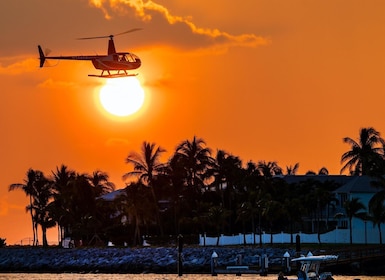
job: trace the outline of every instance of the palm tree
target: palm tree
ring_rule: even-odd
[[[244,245],[246,245],[246,222],[251,219],[253,228],[254,226],[254,222],[253,220],[256,210],[253,206],[251,202],[247,201],[248,202],[244,202],[239,205],[237,211],[237,221],[240,220],[242,224],[243,238]],[[253,231],[254,233],[254,228]]]
[[[318,172],[317,174],[316,172],[312,170],[309,170],[304,174],[309,175],[328,175],[329,173],[328,169],[326,167],[322,167]]]
[[[321,220],[325,220],[325,228],[327,231],[329,224],[328,225],[329,216],[329,210],[330,206],[333,206],[332,202],[336,202],[335,195],[334,197],[333,191],[338,187],[333,182],[327,181],[324,182],[316,181],[315,187],[313,190],[316,201],[316,214],[317,226],[318,240],[321,244]],[[325,209],[327,210],[326,217],[322,217]]]
[[[149,196],[146,196],[145,191],[141,190],[144,186],[140,183],[132,183],[127,186],[121,194],[115,198],[114,202],[116,203],[121,219],[126,221],[126,223],[134,223],[133,246],[135,246],[141,243],[141,225],[145,224],[149,221],[152,216],[148,210]]]
[[[37,229],[40,224],[42,231],[43,247],[49,246],[48,245],[46,233],[47,229],[55,225],[54,221],[51,214],[51,209],[49,205],[53,197],[53,186],[51,181],[46,178],[42,172],[37,170],[29,169],[27,172],[27,180],[25,180],[25,184],[11,184],[9,188],[10,191],[17,189],[21,189],[29,196],[30,202],[26,209],[30,212],[32,221],[33,235],[33,245],[35,246],[39,244]]]
[[[106,173],[99,170],[97,170],[93,172],[93,174],[89,177],[90,182],[94,189],[95,194],[96,198],[115,190],[115,186],[114,183],[110,182],[109,179],[109,175]]]
[[[34,185],[35,190],[36,192],[33,198],[33,202],[32,207],[35,213],[36,223],[40,225],[42,230],[42,237],[43,247],[48,247],[47,234],[47,229],[52,227],[56,225],[56,223],[53,218],[51,213],[52,209],[50,202],[52,201],[53,197],[53,185],[52,181],[48,179],[41,173],[40,173],[37,180]]]
[[[96,210],[96,199],[93,188],[90,183],[88,174],[76,174],[74,178],[69,182],[68,187],[68,203],[67,208],[68,214],[68,223],[73,235],[75,238],[84,240],[86,243],[91,239],[89,239],[91,234],[95,235],[94,228],[90,229],[90,224],[95,224]]]
[[[60,167],[56,167],[56,172],[52,171],[54,192],[53,210],[53,214],[58,226],[58,233],[59,243],[61,244],[62,240],[70,233],[70,214],[71,208],[72,194],[70,186],[70,182],[74,180],[76,176],[75,171],[71,170],[65,165],[61,165]]]
[[[341,169],[341,173],[348,169],[352,174],[357,175],[368,175],[375,174],[382,171],[383,159],[384,158],[383,149],[385,142],[380,136],[380,133],[371,127],[366,128],[361,128],[360,130],[358,142],[349,137],[343,138],[343,142],[349,144],[352,149],[344,153],[341,157],[341,163],[345,165]]]
[[[346,213],[347,216],[349,220],[350,240],[350,244],[352,244],[352,221],[353,217],[359,217],[360,215],[360,211],[365,209],[366,208],[363,203],[359,201],[359,198],[352,198],[351,200],[347,200],[344,205],[344,206]]]
[[[293,166],[291,165],[286,167],[286,175],[296,175],[298,171],[299,167],[299,163],[295,163],[295,165]]]
[[[208,175],[207,171],[209,167],[213,165],[213,160],[211,156],[211,149],[205,147],[206,144],[204,140],[195,136],[194,135],[192,141],[186,140],[182,142],[178,145],[176,149],[175,156],[179,158],[181,163],[184,167],[187,176],[186,181],[188,188],[194,188],[199,194],[204,186],[204,182]]]
[[[227,216],[230,214],[228,210],[221,206],[211,206],[208,212],[208,218],[211,224],[216,228],[217,238],[217,244],[215,245],[219,246],[220,236],[220,235],[223,230],[226,223]]]
[[[373,227],[377,226],[379,232],[380,244],[381,246],[382,244],[382,239],[381,224],[385,222],[385,209],[384,200],[378,197],[374,196],[373,196],[369,202],[369,217],[373,224]]]
[[[158,204],[158,200],[155,193],[154,188],[154,180],[157,175],[165,169],[165,164],[160,162],[160,157],[165,151],[162,147],[158,146],[156,149],[156,143],[149,143],[144,140],[141,150],[141,155],[135,152],[131,152],[126,159],[126,163],[131,163],[134,167],[134,171],[128,172],[122,176],[125,181],[129,177],[134,176],[138,176],[140,182],[144,184],[150,188],[154,203],[158,225],[159,227],[161,236],[163,236],[163,228],[160,217],[160,213]]]
[[[185,213],[188,212],[189,207],[181,206],[182,202],[185,201],[183,194],[185,190],[185,175],[186,173],[178,157],[174,156],[170,158],[170,159],[167,165],[166,171],[165,178],[169,180],[169,184],[171,191],[170,197],[171,197],[174,205],[173,209],[174,213],[174,227],[175,233],[177,236],[180,232],[180,221],[181,217],[185,216]]]
[[[230,214],[228,215],[229,219],[229,226],[231,231],[235,214],[234,204],[234,197],[237,190],[237,186],[242,184],[239,184],[240,178],[244,179],[244,171],[242,168],[242,162],[239,158],[228,153],[222,150],[218,150],[214,161],[211,167],[207,173],[214,176],[214,180],[213,184],[221,198],[223,207],[229,210]]]
[[[261,175],[267,178],[270,178],[275,175],[282,175],[282,168],[278,166],[277,162],[273,161],[274,162],[259,161],[257,167]]]
[[[263,211],[263,215],[267,220],[269,224],[270,232],[270,241],[272,245],[273,243],[273,236],[274,230],[273,226],[277,219],[284,217],[286,213],[284,211],[281,203],[277,201],[272,199],[268,199],[267,201],[266,199],[265,207]]]
[[[329,175],[329,172],[327,168],[326,167],[322,167],[318,172],[318,175]]]
[[[33,235],[33,246],[37,245],[38,243],[38,238],[35,223],[32,204],[33,206],[33,196],[35,195],[35,191],[34,187],[39,171],[36,171],[32,169],[29,169],[26,174],[27,179],[24,182],[24,184],[20,183],[11,184],[9,187],[9,191],[12,191],[18,189],[22,190],[29,198],[29,204],[27,207],[27,211],[29,211],[31,216],[32,227]]]

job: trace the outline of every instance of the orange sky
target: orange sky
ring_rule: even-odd
[[[172,153],[177,144],[196,135],[204,139],[213,150],[222,149],[240,157],[245,164],[248,160],[277,161],[282,168],[300,162],[299,174],[312,170],[317,171],[325,165],[333,175],[339,173],[341,156],[349,147],[341,142],[344,136],[356,138],[361,127],[372,126],[385,134],[384,114],[385,94],[385,1],[337,0],[244,0],[240,2],[217,0],[153,0],[110,0],[77,0],[55,1],[33,0],[0,1],[0,80],[2,100],[0,150],[0,237],[7,239],[7,244],[13,244],[32,235],[29,217],[24,211],[28,201],[21,191],[8,192],[9,184],[22,182],[28,168],[39,169],[48,174],[62,163],[77,171],[90,173],[97,169],[107,172],[119,189],[124,186],[121,176],[131,168],[123,162],[130,151],[138,151],[143,141],[155,142]],[[137,27],[144,30],[115,38],[117,51],[132,51],[143,60],[138,76],[146,95],[145,107],[134,117],[121,120],[109,117],[101,108],[97,100],[98,91],[105,81],[86,75],[99,73],[90,62],[62,61],[56,66],[38,69],[37,44],[52,49],[51,55],[68,55],[105,54],[108,40],[78,41],[74,38],[105,35],[122,32]],[[50,241],[56,241],[56,232],[51,232]]]

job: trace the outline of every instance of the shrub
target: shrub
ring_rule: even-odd
[[[0,248],[2,248],[6,246],[6,239],[4,238],[5,239],[1,238],[0,239]]]

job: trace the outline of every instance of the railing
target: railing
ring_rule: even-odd
[[[327,253],[333,254],[339,256],[337,262],[338,264],[349,263],[360,261],[364,261],[363,260],[367,261],[380,258],[385,256],[385,246],[381,246],[375,245],[377,246],[367,246],[357,247],[346,249],[333,250]]]

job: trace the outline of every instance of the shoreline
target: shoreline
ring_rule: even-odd
[[[169,247],[118,248],[114,247],[92,248],[81,248],[67,249],[55,247],[44,248],[40,247],[6,247],[0,249],[0,273],[78,273],[123,274],[177,274],[177,268],[178,248]],[[185,247],[182,252],[183,268],[183,274],[211,274],[211,256],[214,251],[218,254],[218,266],[223,267],[235,264],[237,255],[242,255],[242,264],[255,267],[259,261],[259,256],[266,254],[269,259],[269,274],[277,274],[282,268],[282,257],[287,251],[292,257],[296,254],[295,250],[283,248],[227,247]],[[330,267],[333,274],[350,275],[385,275],[385,270],[382,266],[385,260],[381,259],[363,267],[358,267],[361,271],[350,265]],[[313,254],[322,254],[314,249]],[[300,254],[308,254],[304,250]]]

